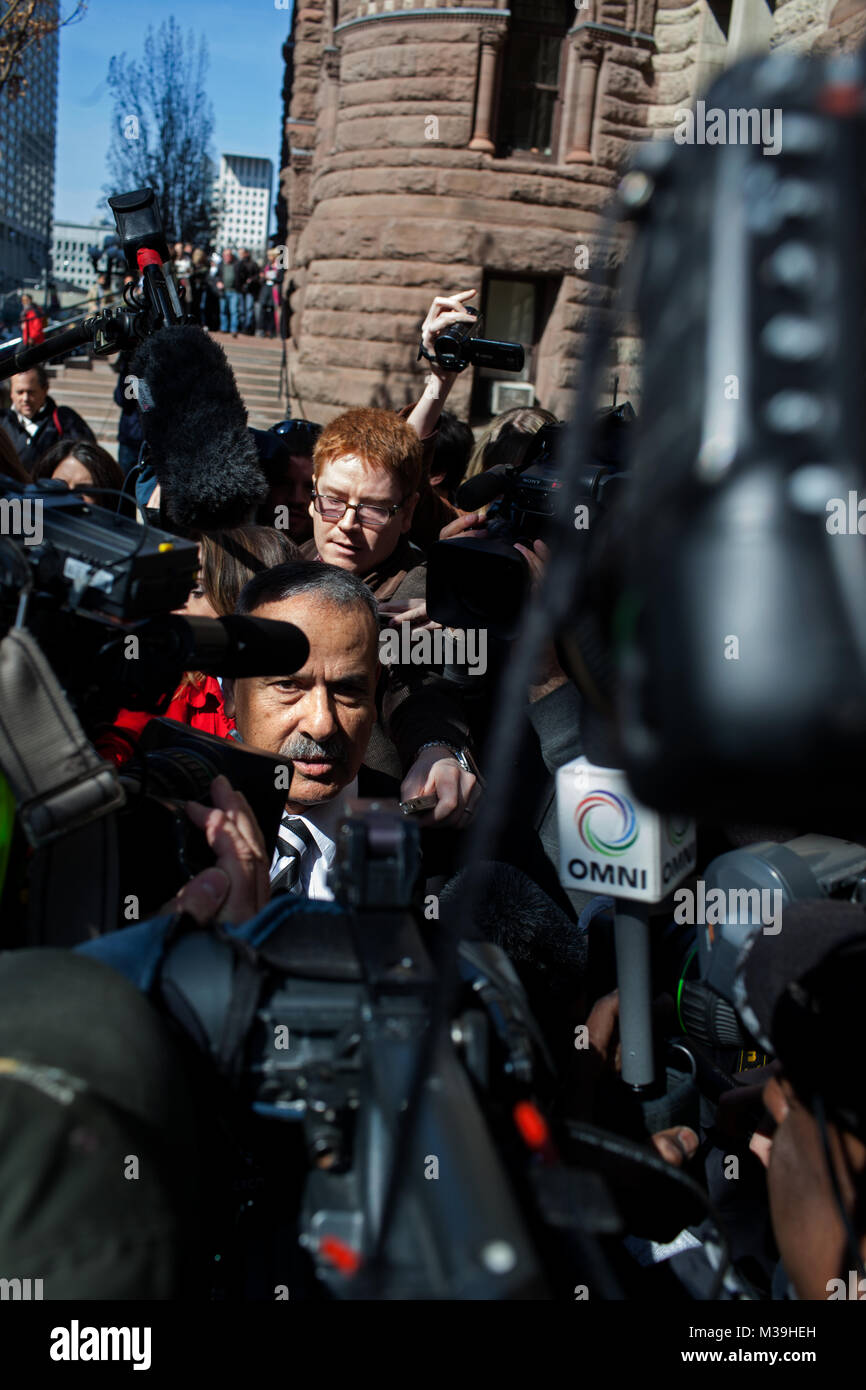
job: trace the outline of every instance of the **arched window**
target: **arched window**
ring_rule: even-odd
[[[511,22],[504,57],[498,121],[498,152],[503,155],[524,151],[541,157],[550,157],[556,147],[566,60],[564,38],[576,19],[574,0],[511,0]]]

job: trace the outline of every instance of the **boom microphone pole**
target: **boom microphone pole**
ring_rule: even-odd
[[[172,277],[163,269],[169,255],[154,190],[147,188],[109,198],[130,271],[143,282],[141,292],[129,286],[124,294],[125,305],[108,308],[42,344],[24,348],[7,358],[0,358],[0,381],[49,361],[87,342],[92,342],[96,355],[109,355],[119,350],[133,350],[147,336],[160,328],[193,322],[191,316],[185,314]]]

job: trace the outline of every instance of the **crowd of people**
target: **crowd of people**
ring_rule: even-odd
[[[294,418],[253,436],[269,491],[261,506],[232,527],[189,533],[199,546],[199,577],[180,613],[190,616],[250,615],[293,623],[307,635],[310,653],[299,671],[225,680],[190,670],[153,710],[124,710],[93,738],[102,756],[123,767],[156,714],[286,760],[292,774],[276,843],[268,846],[241,790],[215,782],[211,806],[190,802],[188,816],[212,847],[215,865],[192,878],[169,904],[150,904],[151,913],[236,925],[256,917],[271,900],[330,902],[340,813],[348,796],[431,801],[421,815],[424,893],[447,903],[460,867],[465,837],[484,794],[487,739],[510,649],[500,642],[483,677],[415,658],[382,662],[382,632],[406,630],[413,637],[439,627],[427,608],[428,555],[438,541],[485,535],[487,508],[467,513],[456,504],[461,481],[500,464],[521,465],[538,429],[557,420],[540,406],[507,411],[476,432],[444,408],[456,376],[435,361],[435,340],[447,327],[465,320],[474,291],[436,295],[420,330],[429,365],[419,398],[396,411],[356,406],[322,425]],[[819,1109],[820,1081],[774,1034],[777,997],[844,951],[848,989],[864,956],[851,949],[866,944],[866,916],[852,904],[819,943],[792,915],[788,971],[769,939],[758,941],[749,961],[757,1028],[776,1060],[735,1077],[723,1127],[694,1121],[659,1130],[645,1141],[648,1153],[716,1188],[734,1262],[725,1297],[825,1298],[832,1282],[866,1251],[866,1133],[860,1101],[846,1094],[827,1110]],[[560,886],[555,771],[582,752],[588,708],[580,676],[551,642],[525,692],[524,729],[513,807],[503,807],[495,858],[546,896],[560,935],[488,930],[511,954],[575,1112],[590,1122],[615,1113],[618,999],[612,944],[612,898]],[[53,403],[43,369],[13,378],[11,407],[0,418],[0,470],[13,477],[60,480],[98,504],[105,491],[123,489],[124,469],[140,443],[130,434],[127,457],[115,463],[76,414]],[[172,266],[204,328],[211,324],[217,297],[223,332],[276,332],[281,272],[272,262],[262,271],[246,250],[224,250],[214,264],[200,247],[177,244]],[[671,1250],[633,1239],[635,1297],[645,1268],[676,1272],[678,1296],[698,1296],[713,1284],[714,1269],[704,1261],[707,1230],[694,1220],[689,1237]],[[160,518],[159,467],[139,472],[134,491],[139,514]],[[525,563],[528,590],[539,583],[550,552],[538,541],[514,544]],[[131,928],[124,927],[81,949],[123,970],[116,943]],[[711,1175],[733,1153],[739,1160],[743,1180],[727,1187]],[[12,952],[0,957],[0,1005],[17,980]],[[138,402],[118,399],[134,428]],[[585,1051],[573,1042],[579,1028],[587,1030]]]
[[[209,253],[204,247],[178,242],[172,247],[169,265],[178,283],[184,287],[189,310],[203,327],[231,334],[236,339],[240,333],[271,338],[279,336],[283,274],[278,248],[270,248],[260,266],[249,249],[228,247]]]

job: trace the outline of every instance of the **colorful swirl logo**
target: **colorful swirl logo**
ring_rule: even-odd
[[[589,793],[580,801],[575,811],[575,821],[581,838],[586,846],[597,854],[609,856],[619,856],[626,853],[636,842],[640,830],[633,806],[626,798],[604,790],[597,790]],[[605,831],[605,837],[600,832],[601,826]],[[609,827],[618,832],[611,834]]]

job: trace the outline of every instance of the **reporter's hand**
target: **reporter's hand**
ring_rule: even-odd
[[[462,514],[443,526],[439,534],[439,540],[446,540],[461,536],[486,536],[486,513],[479,511]]]
[[[424,795],[436,795],[438,799],[435,809],[416,818],[420,827],[431,826],[457,828],[467,825],[475,811],[481,792],[481,785],[474,774],[463,769],[447,746],[439,745],[423,751],[409,770],[401,785],[401,800],[408,800]]]
[[[545,568],[550,558],[550,551],[548,546],[538,538],[530,549],[520,543],[515,542],[513,548],[517,549],[526,559],[530,572],[531,588],[534,595],[539,589]]]
[[[178,912],[187,912],[202,927],[215,920],[221,920],[220,910],[228,897],[232,882],[225,870],[214,866],[203,871],[191,879],[179,890],[178,894],[160,908],[160,915],[173,915]]]
[[[187,802],[185,809],[191,821],[204,832],[217,860],[217,865],[196,876],[182,888],[170,906],[170,910],[190,911],[197,920],[241,923],[256,915],[270,899],[269,867],[263,837],[250,807],[244,796],[233,788],[227,778],[221,775],[210,784],[214,807],[206,807],[194,801]],[[209,897],[218,894],[222,884],[220,873],[227,883],[227,889],[214,910],[202,919],[198,914],[206,911]]]
[[[685,1126],[676,1126],[656,1133],[651,1136],[651,1143],[661,1157],[672,1166],[680,1168],[695,1154],[699,1146],[699,1137],[692,1128]]]
[[[408,622],[413,632],[440,628],[441,625],[428,617],[426,598],[419,599],[397,599],[380,602],[378,606],[379,612],[389,618],[388,628],[399,629],[402,623]]]
[[[427,352],[433,354],[436,339],[448,327],[457,322],[464,321],[472,321],[474,316],[465,311],[464,301],[472,297],[478,292],[474,288],[447,296],[436,296],[423,322],[421,330],[421,341]],[[445,371],[435,360],[426,363],[429,371],[441,381],[451,384],[457,378],[458,373]]]
[[[611,1064],[615,1070],[619,1071],[621,1063],[621,1045],[617,1039],[614,1047],[614,1039],[618,1027],[619,1009],[619,991],[615,989],[595,1002],[586,1022],[588,1036],[589,1048],[603,1065]]]

